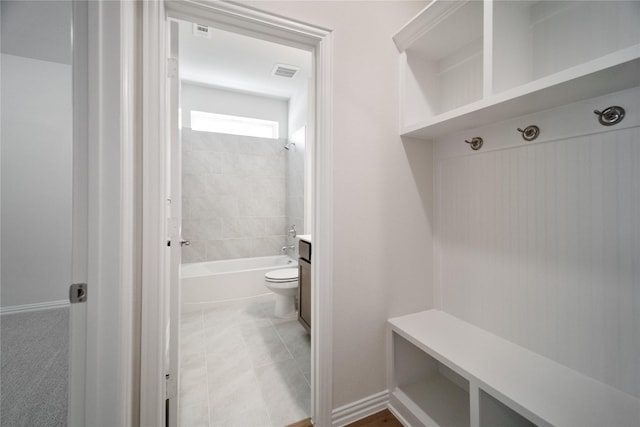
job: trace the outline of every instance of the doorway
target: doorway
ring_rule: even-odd
[[[88,57],[87,53],[88,5],[80,2],[3,1],[0,5],[2,50],[1,55],[1,119],[2,162],[1,289],[0,295],[1,401],[2,425],[72,425],[84,417],[84,395],[77,392],[84,384],[86,304],[70,304],[70,284],[88,281],[88,233],[86,227],[88,219],[87,164],[88,140]]]
[[[163,186],[168,172],[165,160],[169,145],[156,144],[158,140],[168,141],[166,105],[166,79],[171,73],[171,60],[167,74],[165,50],[169,20],[176,19],[198,22],[312,51],[314,78],[311,121],[306,132],[318,143],[313,144],[313,163],[310,168],[313,205],[312,217],[314,246],[312,280],[319,285],[312,288],[314,334],[311,338],[311,415],[317,425],[331,424],[331,383],[332,277],[333,273],[332,254],[333,215],[331,174],[332,168],[331,110],[332,80],[332,35],[330,31],[230,3],[160,2],[144,3],[143,12],[142,50],[148,54],[143,56],[142,67],[145,86],[142,105],[144,113],[142,121],[143,135],[142,159],[145,164],[142,194],[145,221],[142,225],[144,259],[142,277],[142,325],[145,332],[142,336],[141,357],[145,362],[141,375],[141,423],[146,424],[164,424],[165,414],[164,395],[172,401],[175,377],[165,379],[166,375],[164,350],[167,346],[164,332],[169,329],[168,306],[171,290],[166,279],[167,251],[161,249],[162,229],[171,235],[172,248],[180,244],[179,239],[170,231],[174,228],[171,220],[166,228],[166,191]],[[168,285],[160,288],[154,285],[159,281]]]
[[[179,194],[172,194],[171,199],[180,201],[182,233],[180,296],[182,302],[180,315],[179,412],[181,425],[249,425],[282,426],[310,417],[311,390],[310,335],[297,320],[295,309],[283,314],[275,311],[275,295],[264,285],[264,277],[276,271],[297,275],[297,234],[311,234],[312,225],[304,217],[310,217],[312,194],[305,193],[305,163],[312,164],[311,150],[307,150],[308,104],[311,79],[312,52],[194,22],[172,21],[171,47],[178,66],[180,104],[178,120],[170,121],[180,123],[179,149],[170,151],[182,158],[181,162],[170,161],[180,170],[171,170],[171,180],[181,180],[181,185],[171,185]]]

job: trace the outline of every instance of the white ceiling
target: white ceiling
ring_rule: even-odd
[[[289,99],[297,92],[306,88],[311,71],[311,52],[261,40],[246,36],[209,27],[210,38],[204,38],[193,35],[193,24],[181,20],[179,40],[180,78],[184,81],[276,97]],[[272,70],[277,63],[301,68],[291,79],[272,75]]]

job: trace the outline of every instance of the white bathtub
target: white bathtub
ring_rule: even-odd
[[[274,269],[297,266],[297,261],[287,256],[269,256],[263,257],[193,263],[183,264],[180,269],[182,309],[183,312],[211,307],[224,302],[238,301],[243,299],[258,297],[271,294],[264,284],[264,273]]]

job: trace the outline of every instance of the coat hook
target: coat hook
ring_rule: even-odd
[[[611,126],[616,124],[623,120],[625,116],[625,112],[624,108],[617,106],[612,106],[607,108],[602,111],[594,110],[594,113],[599,116],[599,123],[605,126]]]
[[[538,126],[534,125],[529,125],[523,129],[519,128],[517,128],[518,131],[522,133],[522,138],[527,141],[532,141],[536,139],[539,135],[540,134],[540,130]]]
[[[470,147],[474,150],[478,150],[482,147],[483,143],[483,139],[480,137],[474,137],[470,140],[472,141],[465,140],[466,143],[470,144]]]

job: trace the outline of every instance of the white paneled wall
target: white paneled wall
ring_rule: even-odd
[[[445,112],[477,100],[482,97],[483,80],[482,69],[482,40],[480,39],[456,55],[455,54],[440,61],[438,74],[439,82],[439,98],[440,112]]]
[[[636,89],[509,122],[467,132],[436,144],[437,285],[439,305],[443,310],[640,398],[640,134],[639,93]],[[618,102],[626,105],[628,116],[622,124],[608,129],[598,125],[592,112],[594,104],[603,108]],[[535,123],[542,128],[541,142],[525,143],[514,128]],[[485,137],[485,148],[473,153],[462,140],[477,135]]]

